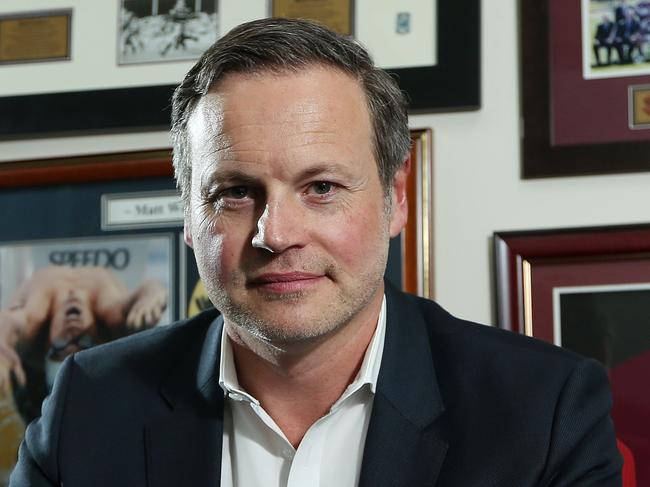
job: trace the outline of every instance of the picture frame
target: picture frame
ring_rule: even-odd
[[[90,156],[80,156],[10,162],[4,162],[0,164],[0,188],[33,187],[60,184],[84,183],[102,181],[113,181],[143,178],[160,177],[172,179],[173,175],[171,149],[158,150],[103,154]]]
[[[615,264],[650,252],[650,224],[519,231],[495,232],[493,236],[497,306],[497,325],[502,328],[542,338],[554,344],[550,323],[533,326],[533,308],[540,308],[536,313],[551,305],[550,297],[547,293],[543,306],[533,301],[537,295],[533,295],[532,285],[534,277],[531,273],[544,266],[576,265],[611,261]],[[615,280],[599,282],[594,284],[615,284]],[[553,316],[547,311],[541,316],[547,319]],[[618,271],[615,279],[620,280]]]
[[[61,61],[69,60],[71,56],[71,37],[72,9],[64,9],[44,10],[18,14],[0,14],[0,66],[17,63],[27,63]],[[33,38],[40,39],[47,38],[47,42],[41,43],[33,42]]]
[[[74,353],[156,326],[165,325],[178,318],[176,307],[177,283],[174,254],[175,240],[172,233],[166,232],[84,236],[80,237],[12,239],[11,231],[7,231],[0,242],[0,326],[5,327],[14,321],[11,313],[20,318],[20,308],[30,321],[15,320],[34,332],[12,348],[19,361],[20,374],[14,374],[11,383],[0,388],[0,486],[6,485],[17,458],[18,448],[27,424],[41,415],[41,403],[51,390],[55,376],[66,357]],[[12,343],[3,341],[3,347],[13,347]]]
[[[387,71],[395,76],[401,87],[407,94],[410,101],[409,108],[410,113],[427,113],[478,110],[481,104],[481,2],[477,0],[468,0],[464,2],[456,2],[452,0],[437,0],[437,42],[438,50],[437,63],[432,66],[397,69]]]
[[[119,0],[116,52],[118,66],[137,64],[169,62],[198,59],[203,52],[216,41],[218,34],[218,0],[205,0],[194,4],[193,8],[182,2],[167,3],[161,2],[153,3],[149,0]]]
[[[0,139],[10,139],[59,135],[72,135],[159,130],[169,129],[170,111],[170,101],[175,85],[159,85],[120,88],[0,97]],[[437,41],[438,49],[437,64],[430,66],[389,70],[410,98],[410,110],[414,113],[474,110],[480,108],[480,0],[469,0],[461,4],[452,0],[437,0]]]
[[[581,2],[519,0],[520,24],[521,106],[522,127],[521,142],[521,175],[524,179],[650,171],[650,133],[629,127],[629,87],[647,82],[647,76],[618,77],[594,79],[583,79],[583,46],[589,39],[589,35],[583,40],[581,24]],[[616,129],[598,121],[611,120]],[[609,140],[624,137],[629,140]]]
[[[632,461],[626,460],[626,470],[634,470],[639,485],[645,485],[650,479],[650,455],[646,441],[650,431],[650,425],[641,416],[646,414],[650,401],[645,387],[650,354],[650,329],[646,323],[650,308],[650,224],[506,232],[495,232],[493,239],[496,281],[497,324],[500,328],[528,335],[568,349],[599,361],[608,370],[614,402],[612,416],[621,448]]]
[[[431,129],[411,129],[411,167],[407,182],[407,192],[409,211],[407,223],[401,234],[401,274],[402,290],[430,299],[434,298],[435,289],[434,268],[434,246],[433,163],[433,134]]]

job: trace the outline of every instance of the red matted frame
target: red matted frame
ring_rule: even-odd
[[[520,14],[520,43],[522,128],[522,161],[521,174],[524,179],[548,177],[650,171],[650,132],[648,140],[634,140],[622,142],[607,142],[607,133],[600,134],[599,120],[614,117],[623,117],[623,124],[627,119],[627,95],[626,86],[648,83],[649,76],[639,76],[624,78],[588,80],[582,79],[582,42],[580,8],[580,0],[519,0]],[[593,142],[570,145],[552,145],[552,106],[557,102],[563,107],[570,103],[573,108],[566,113],[581,114],[583,124],[590,124],[590,132],[595,135]],[[560,70],[557,74],[563,82],[571,85],[571,89],[565,91],[561,99],[553,99],[551,63]],[[641,130],[633,136],[641,136]]]
[[[536,337],[554,343],[551,293],[553,288],[561,286],[598,285],[650,282],[650,224],[617,226],[513,232],[495,232],[494,245],[496,276],[497,322],[499,327]]]

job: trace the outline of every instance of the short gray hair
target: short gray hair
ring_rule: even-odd
[[[267,18],[242,24],[233,29],[209,48],[192,68],[172,96],[172,118],[173,162],[177,184],[187,208],[191,185],[192,164],[187,129],[188,121],[199,100],[217,83],[230,73],[241,73],[297,71],[309,66],[322,65],[336,68],[358,80],[364,92],[373,127],[373,150],[377,162],[379,175],[385,193],[389,194],[396,171],[402,166],[409,152],[410,146],[406,98],[393,78],[384,71],[375,67],[372,59],[364,47],[352,38],[340,35],[315,22],[301,19]]]

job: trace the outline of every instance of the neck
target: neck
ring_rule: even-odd
[[[384,293],[380,292],[372,301],[349,322],[333,333],[307,342],[275,344],[261,343],[258,339],[226,321],[226,332],[231,340],[238,379],[241,386],[260,401],[265,410],[283,431],[295,448],[312,424],[327,413],[358,373],[366,351],[375,331]]]

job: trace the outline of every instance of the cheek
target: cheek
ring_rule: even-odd
[[[329,250],[332,254],[336,254],[336,259],[347,267],[364,269],[369,261],[376,261],[386,250],[388,238],[385,219],[382,212],[369,207],[366,211],[362,210],[349,215],[341,221],[328,226],[329,230],[326,237],[329,245]]]
[[[194,236],[194,250],[199,270],[204,281],[209,280],[213,282],[226,282],[230,281],[239,268],[245,238],[236,226],[211,225],[200,229]]]

